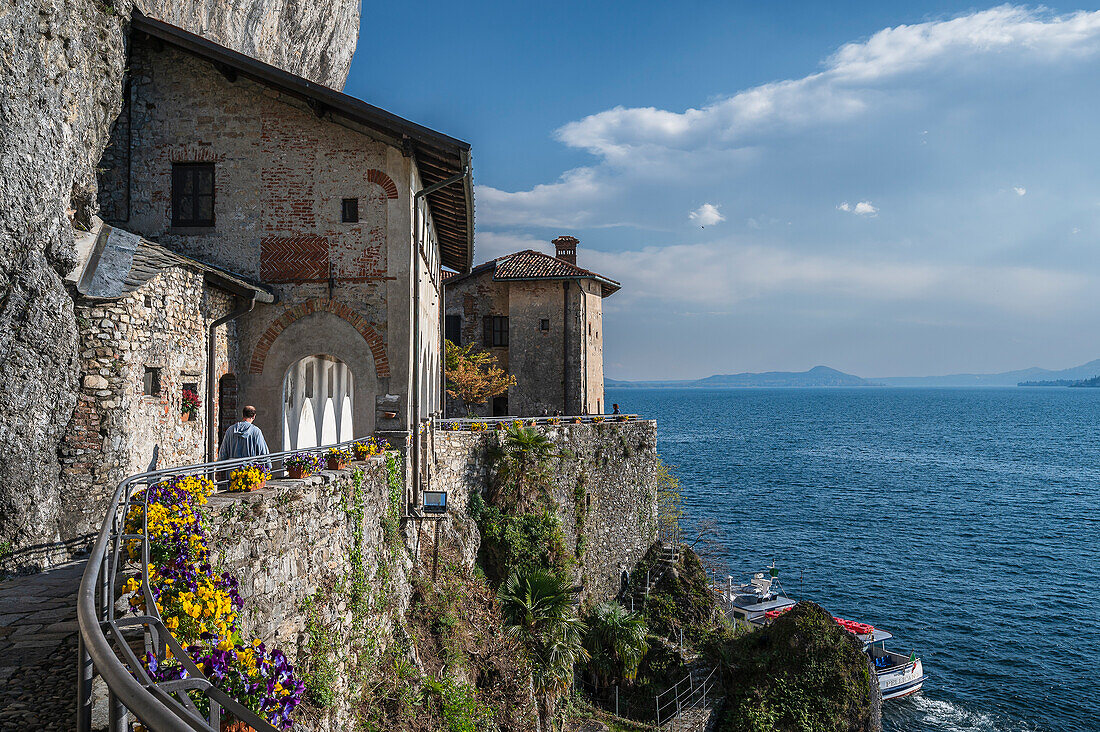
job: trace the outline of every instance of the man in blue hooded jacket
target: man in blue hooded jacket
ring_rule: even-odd
[[[253,424],[257,412],[255,406],[245,406],[242,411],[242,421],[231,426],[225,433],[219,449],[218,458],[220,461],[263,456],[270,454],[261,429]],[[262,462],[270,469],[270,461],[266,460]]]

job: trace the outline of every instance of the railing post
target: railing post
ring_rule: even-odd
[[[126,709],[113,691],[109,691],[109,724],[108,728],[109,732],[128,732],[127,713]]]
[[[619,688],[616,683],[615,690],[615,712],[616,716],[619,716]]]
[[[93,671],[91,659],[86,650],[82,633],[78,632],[77,666],[76,685],[76,732],[91,732],[91,691]]]

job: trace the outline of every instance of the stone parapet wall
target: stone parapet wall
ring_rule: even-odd
[[[553,498],[558,506],[567,542],[572,547],[580,546],[577,575],[585,583],[584,598],[598,600],[617,595],[621,570],[631,568],[656,538],[656,423],[652,421],[608,422],[541,428],[565,457],[553,460]],[[436,431],[433,487],[446,489],[452,512],[466,511],[472,491],[486,492],[490,478],[489,448],[499,440],[498,432],[443,431]],[[578,537],[578,517],[582,523]]]
[[[395,618],[405,612],[411,590],[407,579],[411,563],[401,541],[389,547],[382,524],[390,508],[385,457],[376,457],[340,471],[326,471],[302,480],[272,480],[264,489],[248,493],[222,493],[211,497],[208,507],[213,565],[238,577],[244,609],[240,617],[242,633],[283,650],[301,672],[325,663],[335,665],[334,703],[325,711],[311,710],[301,717],[307,729],[346,729],[352,727],[353,708],[360,691],[355,685],[356,654],[364,651],[376,653],[388,646]],[[312,656],[308,623],[311,613],[325,640],[334,639],[344,645],[325,659]],[[361,571],[368,597],[366,614],[357,617],[348,599],[348,589]],[[362,471],[356,500],[356,471]]]

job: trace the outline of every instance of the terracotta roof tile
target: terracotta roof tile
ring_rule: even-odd
[[[517,281],[547,279],[596,279],[602,285],[602,296],[607,297],[622,288],[620,283],[547,254],[532,250],[526,250],[503,256],[477,266],[467,276],[475,275],[493,269],[493,279],[499,281]],[[448,278],[448,283],[459,278]]]

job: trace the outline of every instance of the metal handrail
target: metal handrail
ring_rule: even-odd
[[[658,726],[672,721],[680,717],[683,713],[706,705],[707,694],[713,689],[716,683],[715,678],[718,669],[716,665],[700,683],[695,683],[691,673],[655,697],[656,717]],[[661,698],[673,693],[671,700],[662,702]],[[662,714],[663,710],[669,710],[670,715],[666,715],[662,723]],[[681,690],[680,685],[687,683],[687,689]]]
[[[109,689],[109,730],[123,732],[129,727],[127,717],[132,714],[151,732],[218,732],[222,707],[259,732],[278,732],[275,728],[212,684],[164,625],[149,585],[148,493],[142,490],[141,504],[145,507],[142,535],[124,534],[125,521],[137,488],[153,486],[166,477],[193,475],[207,476],[217,485],[227,483],[233,469],[256,463],[267,463],[273,476],[285,473],[285,458],[299,452],[323,453],[331,448],[346,448],[366,437],[328,445],[280,452],[267,455],[153,470],[123,479],[116,488],[86,566],[77,596],[78,642],[77,731],[88,732],[91,727],[91,679],[97,670]],[[115,588],[124,549],[129,540],[142,540],[141,591],[147,599],[145,616],[115,617]],[[126,632],[142,631],[146,648],[152,650],[159,661],[165,659],[167,649],[187,670],[189,679],[158,682],[151,679],[126,639]],[[201,692],[209,700],[209,712],[205,720],[187,693],[188,689]]]
[[[449,425],[458,425],[464,427],[477,423],[483,423],[487,425],[506,424],[521,421],[527,426],[532,424],[554,426],[572,424],[579,420],[583,423],[599,423],[606,422],[617,423],[643,421],[639,414],[621,414],[596,414],[556,416],[552,415],[546,416],[466,417],[436,418],[434,422],[436,430],[447,431],[445,427]]]

